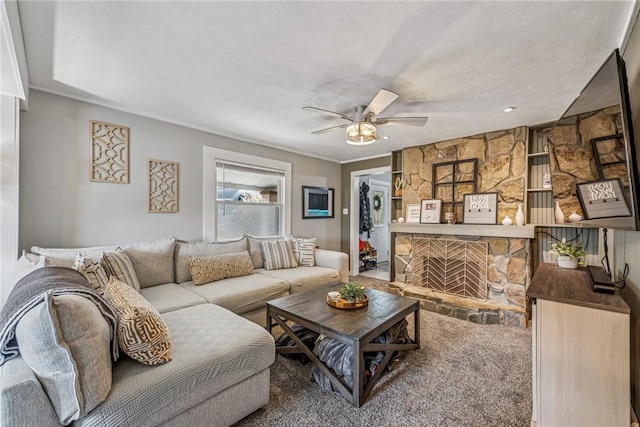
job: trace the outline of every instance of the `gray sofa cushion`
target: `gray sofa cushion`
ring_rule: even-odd
[[[22,357],[19,356],[8,361],[0,367],[0,426],[36,426],[40,427],[61,426],[49,399],[36,375],[26,363]]]
[[[124,246],[124,251],[128,256],[134,268],[140,284],[140,288],[144,288],[165,283],[170,283],[174,281],[174,264],[175,238],[168,238],[159,240]]]
[[[72,421],[80,418],[93,409],[105,399],[111,387],[111,359],[110,352],[111,330],[97,306],[89,299],[76,295],[54,295],[48,291],[44,301],[25,314],[16,326],[16,334],[22,357],[40,380],[57,414],[60,423],[67,425]]]
[[[181,283],[192,279],[187,260],[189,257],[200,256],[213,256],[231,253],[237,253],[242,252],[248,249],[246,236],[234,241],[208,243],[200,242],[189,242],[177,241],[176,246],[175,260],[176,268],[176,282]],[[174,280],[170,280],[166,282],[171,282]]]
[[[81,254],[89,257],[95,260],[100,260],[101,256],[104,252],[114,252],[118,247],[117,245],[113,246],[100,246],[76,248],[45,248],[37,246],[32,246],[30,251],[36,254],[46,256],[49,265],[55,265],[59,266],[72,267],[78,254]]]
[[[223,279],[223,280],[197,286],[191,281],[181,283],[180,286],[204,298],[207,302],[219,305],[232,311],[237,314],[241,314],[264,307],[269,300],[289,294],[289,284],[279,279],[257,274],[253,275]]]
[[[141,289],[140,292],[144,298],[152,304],[161,314],[164,313],[184,308],[207,303],[203,298],[193,293],[174,283],[169,283]]]
[[[125,251],[130,259],[136,272],[142,288],[164,283],[174,282],[174,263],[175,237],[170,238],[126,245],[112,246],[99,246],[79,248],[44,248],[33,245],[31,249],[33,253],[46,256],[49,265],[72,267],[76,258],[79,253],[99,261],[103,252],[114,252],[118,247]]]
[[[273,338],[265,329],[223,308],[209,303],[163,314],[173,339],[174,360],[163,365],[148,367],[128,359],[122,360],[113,367],[113,386],[107,400],[75,425],[84,426],[99,426],[125,425],[130,426],[159,425],[198,403],[206,400],[217,393],[267,368],[274,362],[275,347]],[[211,325],[216,325],[214,330]]]
[[[256,273],[285,281],[289,283],[290,287],[290,293],[294,293],[312,289],[316,287],[332,283],[340,284],[340,273],[336,269],[315,266],[309,267],[300,266],[292,269],[271,270],[261,269],[256,270]]]

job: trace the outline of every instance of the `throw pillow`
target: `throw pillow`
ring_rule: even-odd
[[[297,267],[298,265],[290,243],[288,240],[284,239],[283,240],[265,241],[260,242],[263,256],[265,269],[270,270],[293,268]]]
[[[248,250],[243,252],[204,257],[188,257],[187,262],[195,285],[200,285],[232,277],[236,277],[254,274],[254,270]]]
[[[27,312],[18,323],[15,330],[16,337],[23,359],[38,377],[56,412],[60,423],[66,425],[84,416],[106,399],[112,385],[111,332],[109,325],[94,302],[87,298],[76,295],[53,295],[53,291],[48,291],[44,301]]]
[[[112,306],[118,317],[117,332],[118,342],[122,351],[133,359],[147,365],[156,365],[165,363],[172,360],[172,344],[168,328],[158,311],[141,295],[131,287],[112,276],[105,289],[103,296]]]
[[[260,244],[262,241],[266,241],[281,240],[282,238],[281,236],[273,237],[255,237],[247,234],[249,252],[253,263],[254,269],[264,268],[264,261],[262,251]]]
[[[292,242],[292,248],[295,257],[299,266],[315,266],[315,247],[317,243],[317,239],[315,238],[308,239],[292,237],[288,239]]]
[[[230,253],[238,253],[247,250],[247,240],[245,236],[238,240],[208,243],[202,242],[191,242],[177,241],[176,246],[175,260],[176,270],[176,282],[181,283],[192,279],[187,261],[189,257],[215,256]]]
[[[140,291],[140,284],[130,259],[125,252],[118,248],[115,252],[106,252],[102,255],[101,262],[106,272],[108,277],[114,277],[120,281],[127,284],[137,291]]]
[[[88,280],[94,290],[95,289],[101,291],[107,285],[108,281],[107,273],[105,271],[100,262],[95,261],[91,258],[80,254],[78,254],[72,268],[82,274]]]

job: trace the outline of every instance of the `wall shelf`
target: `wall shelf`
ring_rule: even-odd
[[[552,188],[529,188],[531,189],[526,189],[527,192],[551,192],[552,190]]]

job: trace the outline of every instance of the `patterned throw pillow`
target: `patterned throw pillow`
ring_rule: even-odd
[[[79,253],[72,267],[75,270],[81,273],[89,282],[93,288],[101,292],[108,282],[107,274],[100,262],[96,262],[91,258],[83,255]]]
[[[172,344],[168,328],[158,311],[141,295],[131,287],[111,276],[103,295],[112,306],[118,317],[117,334],[119,345],[123,352],[133,359],[147,365],[159,365],[172,360]]]
[[[188,257],[187,262],[195,285],[200,285],[228,278],[254,274],[254,268],[248,251],[244,251],[239,253],[232,253],[213,256],[193,257]]]
[[[303,266],[315,266],[315,247],[317,243],[317,239],[315,238],[308,239],[292,237],[288,239],[291,241],[293,251],[298,264],[298,265]]]
[[[125,252],[117,248],[115,252],[105,252],[102,256],[101,262],[106,272],[108,277],[114,277],[120,281],[127,284],[137,291],[140,291],[140,284],[130,259]]]
[[[263,256],[265,269],[270,270],[293,268],[298,266],[291,244],[288,240],[282,239],[284,240],[266,241],[261,241],[260,244]]]

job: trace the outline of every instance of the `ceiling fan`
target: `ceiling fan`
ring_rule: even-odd
[[[346,129],[346,142],[355,145],[365,145],[373,143],[378,139],[378,135],[377,126],[385,125],[424,126],[429,118],[425,116],[417,117],[380,117],[379,115],[400,96],[396,93],[383,88],[375,96],[368,106],[360,105],[356,106],[351,116],[315,107],[306,106],[301,109],[306,110],[313,110],[343,119],[349,122],[343,124],[321,129],[311,132],[313,134],[320,134],[339,129]]]

